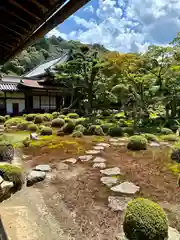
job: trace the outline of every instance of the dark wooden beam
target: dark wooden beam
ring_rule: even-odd
[[[4,45],[12,49],[14,46],[15,48],[15,45],[11,45],[6,42],[0,41],[0,44],[3,45]]]
[[[44,6],[46,5],[43,5],[37,1],[35,0],[29,0],[29,1],[34,3],[38,8],[42,9],[43,13],[47,12],[48,10],[49,9]]]
[[[6,46],[0,43],[0,47],[4,48],[2,49],[7,49],[9,52],[9,49],[13,49],[8,46]]]
[[[23,35],[13,29],[12,29],[9,27],[8,27],[5,25],[1,23],[0,22],[0,26],[4,28],[5,29],[7,29],[12,32],[15,33],[15,34],[20,36],[21,38]]]
[[[20,9],[32,17],[37,19],[38,21],[41,20],[43,20],[37,16],[28,10],[29,9],[24,8],[24,7],[13,0],[8,0],[9,2],[10,3],[17,7],[19,9]]]

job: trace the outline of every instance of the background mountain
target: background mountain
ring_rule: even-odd
[[[51,38],[43,38],[41,39],[33,45],[24,50],[21,54],[13,59],[2,66],[1,67],[1,72],[2,74],[13,75],[22,75],[29,71],[38,65],[53,58],[59,57],[65,51],[73,49],[77,49],[81,47],[83,44],[78,41],[67,41],[59,37],[52,36]],[[108,51],[108,50],[104,48],[105,47],[99,44],[94,44],[92,45],[87,45],[92,49],[96,49],[99,53],[103,53]]]

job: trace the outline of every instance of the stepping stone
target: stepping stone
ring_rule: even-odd
[[[113,138],[109,139],[110,142],[118,142],[120,140]]]
[[[101,163],[106,162],[106,159],[105,159],[101,157],[97,157],[92,161],[95,163]]]
[[[99,168],[103,169],[106,168],[106,164],[102,162],[103,163],[95,163],[93,164],[93,168]]]
[[[128,202],[132,199],[128,197],[111,196],[110,196],[108,198],[108,204],[109,202],[108,207],[110,208],[114,211],[124,211],[126,208],[128,204]]]
[[[90,161],[93,157],[93,155],[85,155],[83,156],[79,156],[79,160],[83,162],[88,161]]]
[[[111,145],[116,146],[124,146],[128,143],[122,142],[112,142]]]
[[[112,167],[114,168],[110,168],[99,171],[104,174],[109,176],[116,175],[120,174],[120,169],[117,167]]]
[[[111,188],[111,189],[113,192],[117,192],[127,194],[134,194],[139,191],[140,188],[134,184],[130,182],[124,182],[122,183]]]
[[[56,169],[60,171],[63,170],[67,170],[69,168],[68,164],[61,162],[56,165]]]
[[[76,158],[70,158],[65,160],[62,162],[74,164],[78,161],[77,160]]]
[[[168,230],[168,240],[180,240],[180,234],[175,228],[169,227]]]
[[[37,171],[50,172],[52,170],[50,166],[48,165],[38,165],[33,169]]]
[[[105,147],[101,146],[94,146],[94,148],[93,146],[94,150],[99,150],[100,151],[104,150]]]
[[[160,147],[160,144],[156,142],[151,142],[149,145],[149,146],[154,147]]]
[[[116,184],[118,183],[118,179],[115,177],[101,177],[100,180],[102,183],[109,187],[111,187]]]
[[[106,147],[110,147],[110,144],[106,143],[99,143],[95,146],[102,146],[106,148]]]
[[[32,171],[28,173],[27,178],[27,186],[31,186],[36,183],[44,180],[46,176],[46,173],[41,171],[32,170]]]
[[[89,150],[85,152],[87,153],[85,154],[95,155],[100,153],[100,151],[96,150]]]

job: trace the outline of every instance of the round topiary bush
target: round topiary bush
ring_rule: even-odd
[[[25,120],[30,121],[34,121],[34,120],[36,116],[36,114],[28,114],[27,116],[26,114]]]
[[[131,137],[130,136],[129,141],[127,147],[128,149],[133,150],[145,150],[147,147],[147,139],[145,137],[137,135],[136,137],[136,135]]]
[[[52,120],[51,126],[53,127],[57,127],[62,128],[60,127],[64,126],[65,122],[63,119],[59,118],[56,118]]]
[[[6,119],[5,118],[4,116],[0,116],[0,123],[4,123]]]
[[[24,147],[29,147],[30,145],[30,140],[27,136],[22,142]]]
[[[51,121],[53,118],[52,114],[48,113],[44,113],[46,114],[42,114],[42,117],[43,121]]]
[[[102,128],[100,127],[102,126],[96,125],[91,125],[88,129],[87,134],[90,135],[104,136],[105,135]]]
[[[52,135],[52,128],[48,127],[44,127],[46,126],[42,127],[41,131],[40,129],[40,134],[44,136],[47,135]]]
[[[36,115],[35,119],[34,117],[34,122],[35,124],[39,124],[43,122],[43,118],[42,115]]]
[[[78,130],[74,131],[72,134],[72,137],[76,137],[79,138],[83,137],[83,133],[80,131],[76,131]]]
[[[173,134],[173,131],[171,129],[167,128],[162,128],[161,130],[161,134],[165,135],[172,134]]]
[[[134,128],[132,127],[124,127],[123,130],[123,132],[128,134],[130,136],[134,135]]]
[[[52,114],[52,118],[55,119],[59,117],[60,113],[61,112],[53,112]]]
[[[143,134],[143,135],[148,141],[152,141],[157,142],[159,141],[157,136],[153,134],[147,133]]]
[[[5,115],[4,119],[5,117],[5,121],[6,120],[10,119],[10,115]]]
[[[68,118],[75,119],[79,118],[79,115],[76,113],[68,113],[67,116]]]
[[[74,131],[75,125],[73,122],[69,122],[67,123],[63,126],[62,131],[66,134],[70,134]]]
[[[31,132],[36,132],[38,129],[37,125],[33,123],[32,123],[28,125],[27,130]]]
[[[161,136],[161,139],[164,141],[178,141],[179,140],[178,136],[177,136],[174,134],[171,134],[167,135]]]
[[[102,124],[101,127],[104,133],[107,134],[108,134],[110,128],[113,127],[113,123],[104,123],[106,124]]]
[[[79,131],[83,133],[87,130],[86,129],[82,124],[80,124],[76,126],[74,130],[75,131]]]
[[[27,130],[27,129],[29,122],[24,120],[23,122],[17,124],[17,129],[19,130],[23,130],[21,131]]]
[[[138,198],[129,202],[126,210],[123,224],[123,228],[126,236],[129,240],[163,240],[167,239],[168,235],[168,221],[165,213],[161,207],[157,204],[147,199],[139,198]]]
[[[24,181],[23,171],[22,168],[12,165],[8,164],[2,164],[4,165],[0,165],[0,173],[2,177],[5,181],[9,181],[14,183],[14,189],[17,190],[21,189],[22,185],[23,185]]]
[[[119,137],[123,136],[123,131],[121,127],[117,126],[114,126],[110,128],[108,134],[113,137]]]

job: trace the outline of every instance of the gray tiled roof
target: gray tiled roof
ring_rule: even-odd
[[[0,91],[19,91],[18,86],[18,84],[16,83],[0,83]]]
[[[50,61],[44,63],[38,66],[30,72],[24,75],[24,77],[35,77],[41,75],[45,73],[45,70],[50,69],[55,65],[59,63],[62,63],[68,60],[69,56],[69,55],[70,54],[66,53],[64,54],[60,57]]]

